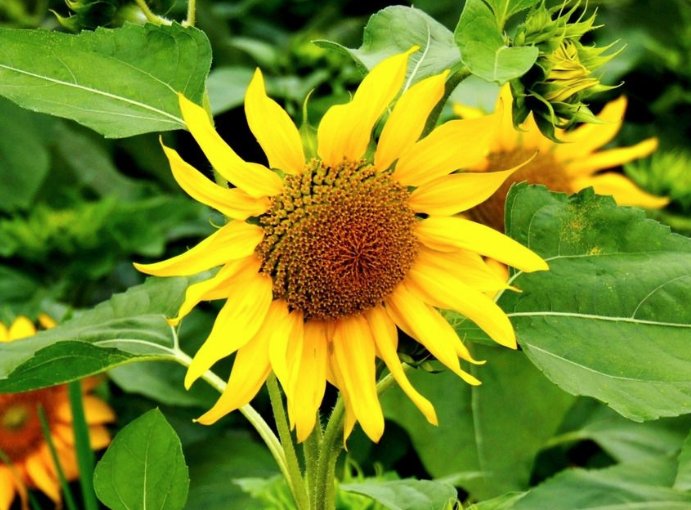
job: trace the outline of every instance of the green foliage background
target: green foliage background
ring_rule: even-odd
[[[486,106],[500,82],[521,75],[536,57],[530,47],[506,48],[499,30],[478,47],[465,34],[491,24],[502,7],[508,22],[530,1],[489,0],[464,2],[429,0],[407,4],[301,0],[199,1],[197,28],[144,26],[136,7],[122,0],[63,2],[0,0],[0,237],[0,320],[8,324],[15,316],[48,313],[65,324],[17,344],[3,345],[0,355],[0,392],[21,391],[69,381],[108,370],[107,397],[119,416],[113,432],[122,431],[95,471],[96,492],[104,505],[116,509],[112,494],[123,489],[134,506],[143,489],[131,485],[133,462],[159,476],[173,471],[176,481],[156,508],[219,509],[290,508],[288,493],[269,454],[238,412],[210,428],[191,423],[214,401],[215,391],[198,383],[190,393],[182,389],[183,368],[176,363],[176,337],[163,319],[177,310],[187,279],[144,280],[130,262],[157,260],[181,252],[211,232],[223,219],[185,196],[173,182],[158,142],[159,132],[198,168],[209,168],[180,121],[175,92],[182,90],[195,101],[208,100],[219,131],[245,159],[259,160],[263,157],[245,123],[242,107],[244,90],[256,65],[264,70],[270,95],[280,101],[297,121],[315,124],[329,105],[346,99],[367,69],[386,56],[419,44],[428,50],[411,80],[467,65],[475,75],[450,96]],[[383,395],[388,431],[377,447],[356,430],[340,470],[342,481],[338,508],[442,509],[457,495],[466,509],[690,508],[691,500],[691,262],[691,156],[688,145],[691,122],[691,6],[684,0],[602,0],[589,2],[605,25],[591,36],[601,45],[621,39],[627,48],[604,69],[603,82],[622,85],[598,97],[593,110],[624,92],[629,98],[627,122],[615,143],[626,146],[652,134],[660,138],[659,154],[621,169],[644,188],[671,197],[670,206],[653,214],[618,206],[587,191],[569,198],[538,187],[518,186],[512,191],[506,232],[551,261],[550,273],[512,275],[523,292],[500,297],[516,328],[522,350],[514,352],[492,346],[476,326],[452,316],[456,328],[486,365],[476,370],[484,385],[473,389],[427,361],[409,376],[435,405],[442,422],[431,428],[396,388]],[[180,347],[192,354],[209,331],[217,307],[207,303],[186,319],[179,333]],[[185,15],[183,2],[148,2],[154,11],[181,22]],[[150,448],[153,456],[133,459],[122,452]],[[267,397],[260,393],[254,407],[269,417]],[[231,364],[224,361],[215,371],[224,378]]]

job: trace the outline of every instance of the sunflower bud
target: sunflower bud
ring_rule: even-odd
[[[594,94],[613,88],[602,84],[594,72],[616,55],[618,51],[605,55],[612,45],[601,48],[582,45],[580,40],[583,35],[597,28],[594,14],[585,20],[584,13],[572,21],[581,3],[577,1],[569,10],[565,9],[571,0],[567,0],[560,6],[548,9],[543,2],[532,10],[517,32],[516,41],[522,44],[537,46],[540,54],[533,68],[525,75],[510,82],[515,99],[513,112],[515,125],[520,125],[532,111],[538,125],[543,134],[555,140],[555,128],[564,129],[583,122],[598,122],[584,101]]]

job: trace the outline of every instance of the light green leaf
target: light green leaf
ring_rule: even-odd
[[[527,72],[535,62],[539,52],[536,47],[526,46],[518,47],[510,46],[501,30],[497,19],[488,5],[482,0],[467,0],[455,32],[455,40],[460,49],[462,61],[473,74],[485,80],[502,84],[510,80],[521,76]]]
[[[72,35],[42,30],[24,30],[0,28],[0,93],[25,108],[75,120],[108,137],[126,137],[142,133],[183,128],[176,93],[182,92],[195,102],[200,102],[211,61],[210,43],[203,32],[175,24],[171,26],[129,25],[116,29],[104,29]]]
[[[188,470],[178,437],[159,410],[154,409],[133,421],[120,431],[96,467],[94,474],[94,487],[101,502],[113,510],[182,510],[186,503],[189,483]]]
[[[476,345],[471,347],[476,358],[488,361],[482,367],[467,367],[483,384],[477,387],[469,386],[455,375],[445,371],[433,374],[418,370],[408,372],[413,385],[434,404],[439,420],[439,427],[431,426],[397,387],[381,395],[386,416],[403,426],[408,433],[427,471],[436,478],[446,477],[452,478],[476,498],[482,499],[500,495],[507,491],[527,489],[535,457],[556,431],[574,399],[547,380],[526,358],[523,353],[501,348]],[[507,441],[507,432],[510,428],[511,439]]]
[[[579,468],[562,472],[531,491],[513,505],[511,510],[530,510],[539,509],[562,510],[628,510],[635,508],[650,510],[679,510],[688,509],[691,504],[691,493],[685,493],[657,484],[656,471],[666,470],[664,466],[669,463],[669,459],[662,459],[657,462],[647,461],[631,465],[623,464],[604,469],[587,471]]]
[[[5,100],[0,100],[0,169],[0,211],[11,211],[28,208],[48,173],[50,162],[48,143],[50,136],[51,119],[28,112]],[[0,72],[0,84],[2,79]]]
[[[253,74],[252,70],[246,67],[222,67],[213,70],[210,74],[207,83],[209,99],[211,110],[214,115],[224,112],[243,104],[245,93]]]
[[[346,491],[368,496],[390,510],[443,510],[449,508],[457,498],[456,489],[451,485],[437,481],[409,479],[411,480],[400,480],[384,481],[370,480],[358,483],[339,484],[340,489]]]
[[[539,2],[539,0],[485,0],[494,13],[498,26],[502,28],[504,27],[507,20],[515,14],[531,7]]]
[[[187,278],[149,279],[145,284],[130,289],[125,293],[116,295],[108,301],[51,330],[43,331],[32,337],[13,342],[0,344],[0,392],[12,392],[25,391],[76,380],[134,360],[170,360],[174,358],[171,350],[173,346],[172,332],[165,319],[175,314],[189,282]]]
[[[570,393],[595,397],[630,419],[639,421],[691,412],[691,306],[691,240],[671,233],[667,227],[646,218],[644,212],[638,209],[616,206],[611,198],[595,196],[590,188],[572,197],[551,193],[543,187],[520,185],[513,188],[507,200],[507,230],[510,236],[539,253],[549,262],[550,271],[518,275],[514,282],[523,292],[503,294],[499,303],[511,318],[525,353],[550,379]]]
[[[674,488],[685,491],[691,491],[691,432],[689,432],[678,458],[678,468],[674,484]]]
[[[330,41],[315,41],[319,46],[332,48],[350,55],[364,70],[369,70],[385,58],[408,50],[414,46],[419,46],[421,50],[411,55],[409,66],[409,79],[410,83],[458,66],[460,62],[460,55],[455,43],[453,34],[444,26],[420,10],[412,7],[390,6],[374,14],[369,20],[364,30],[363,42],[359,49],[350,49]]]

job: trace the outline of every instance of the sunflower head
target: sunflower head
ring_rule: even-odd
[[[580,40],[583,35],[598,27],[594,25],[595,14],[586,19],[584,12],[574,20],[581,2],[567,0],[560,6],[547,8],[543,2],[534,7],[529,13],[525,22],[519,29],[516,40],[522,44],[535,45],[540,51],[534,67],[525,75],[510,82],[516,100],[513,107],[514,122],[516,126],[524,122],[529,113],[533,112],[535,120],[542,133],[555,140],[555,128],[567,128],[579,123],[598,121],[585,103],[592,95],[614,88],[602,84],[595,72],[619,52],[605,54],[613,45],[601,48],[583,45]]]
[[[285,389],[289,418],[301,442],[314,428],[327,383],[339,389],[346,407],[345,436],[358,421],[368,436],[377,442],[383,432],[384,421],[376,386],[377,363],[381,362],[431,424],[438,422],[433,406],[408,381],[397,353],[399,328],[466,382],[480,384],[459,362],[478,363],[438,309],[455,310],[477,323],[496,342],[515,349],[517,340],[507,315],[486,295],[508,288],[507,283],[487,266],[481,255],[492,256],[524,271],[544,270],[547,266],[535,253],[493,230],[456,215],[488,198],[517,167],[481,174],[460,171],[479,163],[487,154],[497,115],[450,121],[423,135],[427,119],[444,94],[447,72],[428,77],[402,90],[412,50],[384,59],[366,76],[348,103],[332,106],[322,117],[317,130],[315,157],[307,158],[301,135],[283,108],[266,95],[262,73],[258,69],[248,88],[244,102],[248,124],[267,157],[268,166],[244,161],[217,135],[206,111],[180,95],[181,110],[187,126],[215,169],[231,183],[231,187],[217,185],[187,163],[173,150],[164,146],[175,180],[193,197],[227,215],[229,222],[189,251],[171,259],[136,267],[157,276],[188,275],[219,266],[213,277],[190,286],[175,322],[203,300],[226,299],[209,336],[194,357],[184,382],[189,386],[220,359],[236,353],[227,388],[214,407],[198,420],[206,425],[250,402],[272,371]],[[378,138],[373,140],[376,125],[386,116]]]

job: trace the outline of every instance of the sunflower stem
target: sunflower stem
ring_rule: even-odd
[[[309,491],[314,495],[312,510],[335,510],[335,467],[342,448],[342,443],[337,440],[342,433],[345,410],[342,398],[339,396],[328,422],[319,449],[316,473],[314,477],[314,487]]]
[[[292,436],[289,427],[281,393],[275,376],[271,373],[266,382],[276,425],[283,449],[285,453],[289,477],[286,479],[289,485],[297,506],[301,510],[309,510],[309,502],[304,482],[296,453]]]
[[[171,21],[163,17],[156,15],[149,7],[145,0],[135,0],[135,2],[144,15],[147,21],[156,25],[171,25]]]
[[[289,476],[287,468],[285,453],[278,439],[270,427],[256,410],[248,404],[238,409],[254,428],[265,443],[277,464],[283,476],[288,480]],[[171,327],[173,334],[175,347],[170,351],[176,361],[187,368],[191,365],[192,359],[183,351],[178,348],[177,332]],[[201,375],[201,378],[221,394],[225,391],[226,383],[214,373],[210,370]]]
[[[305,476],[307,480],[307,485],[309,489],[310,508],[314,508],[316,497],[315,491],[316,487],[316,479],[319,454],[319,447],[323,437],[323,433],[319,414],[318,413],[317,423],[313,431],[303,444],[303,453],[305,461]]]
[[[188,0],[188,6],[186,19],[183,24],[183,26],[189,26],[193,27],[196,22],[196,0]]]
[[[95,462],[95,457],[90,443],[89,430],[86,420],[84,409],[82,386],[80,381],[75,381],[68,384],[69,401],[73,419],[73,430],[75,441],[75,448],[80,477],[80,486],[85,510],[98,510],[99,507],[94,490],[93,483],[93,474]]]
[[[60,486],[64,496],[65,504],[68,510],[78,510],[73,496],[70,490],[53,440],[49,424],[43,406],[39,405],[38,408],[38,415],[43,435],[49,450],[50,455],[53,462]]]

